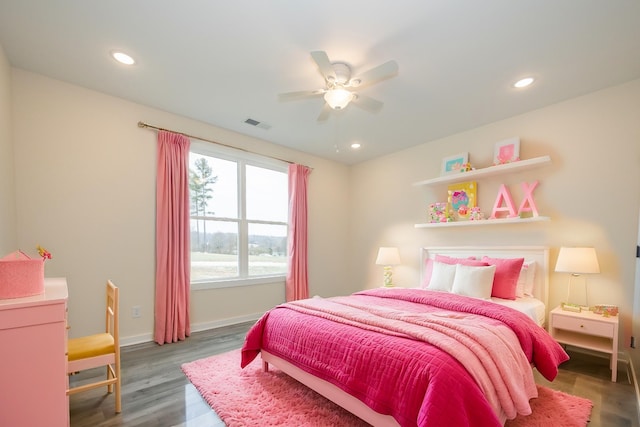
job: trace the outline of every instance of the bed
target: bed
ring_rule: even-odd
[[[569,358],[564,351],[540,325],[545,324],[548,284],[548,249],[540,247],[440,247],[421,249],[421,279],[415,288],[381,288],[362,291],[346,297],[315,298],[283,304],[267,312],[248,332],[242,351],[243,368],[260,353],[265,370],[271,364],[374,426],[480,425],[485,426],[502,426],[505,420],[530,413],[529,400],[537,395],[532,372],[532,365],[549,381],[556,377],[558,365]],[[529,291],[520,301],[500,298],[496,301],[428,288],[442,271],[451,269],[442,265],[443,257],[460,260],[489,258],[500,262],[520,258],[535,271]],[[498,269],[485,264],[472,266],[455,266],[459,278],[467,274],[476,279]],[[513,309],[526,300],[521,311]]]

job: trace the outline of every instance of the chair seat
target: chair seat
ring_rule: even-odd
[[[68,342],[68,361],[72,361],[82,359],[113,353],[115,352],[115,348],[113,336],[108,333],[101,333],[79,338],[69,339]]]

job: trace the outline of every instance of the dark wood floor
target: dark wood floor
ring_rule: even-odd
[[[246,332],[252,324],[242,324],[193,334],[189,339],[184,342],[161,346],[150,343],[122,348],[122,375],[123,379],[122,414],[114,414],[114,398],[101,389],[70,396],[71,427],[119,426],[198,427],[225,427],[180,370],[181,364],[241,347]],[[629,383],[625,364],[620,364],[617,383],[611,383],[607,359],[571,352],[572,359],[563,365],[555,381],[550,383],[536,373],[536,380],[539,384],[592,400],[594,407],[589,427],[639,427],[634,386]],[[83,381],[103,371],[87,371],[73,377],[73,381]]]

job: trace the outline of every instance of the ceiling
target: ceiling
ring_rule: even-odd
[[[171,0],[118,0],[98,1],[76,0],[0,0],[0,42],[11,65],[50,77],[347,164],[353,164],[628,81],[640,78],[640,0],[401,0],[387,1],[353,0],[312,2],[296,0],[179,1]],[[324,88],[324,80],[309,52],[323,50],[333,62],[346,62],[356,75],[393,59],[400,65],[398,75],[362,89],[362,94],[384,102],[381,112],[372,113],[351,105],[341,111],[333,111],[326,122],[316,121],[324,102],[322,97],[286,102],[278,101],[278,93]],[[129,68],[115,62],[109,55],[115,48],[131,54],[138,62]],[[514,89],[511,84],[525,75],[538,79],[527,89]],[[257,128],[244,123],[248,117],[264,124]],[[349,149],[352,142],[362,143],[360,150]]]

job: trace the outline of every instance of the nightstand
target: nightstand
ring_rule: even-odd
[[[550,335],[559,343],[596,351],[606,353],[611,355],[610,366],[612,373],[611,381],[616,383],[617,371],[618,345],[618,316],[604,317],[589,311],[583,311],[579,313],[564,310],[560,307],[557,307],[550,312],[549,327]]]

